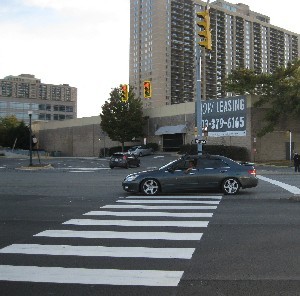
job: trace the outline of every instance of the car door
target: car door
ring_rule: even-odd
[[[198,170],[199,169],[195,168],[191,170],[187,173],[186,170],[188,167],[189,161],[187,160],[183,160],[182,162],[178,163],[174,169],[167,172],[164,179],[164,187],[165,187],[167,191],[188,191],[197,189],[199,185],[198,178]]]
[[[210,189],[215,188],[219,188],[221,183],[223,179],[230,175],[230,166],[221,159],[215,158],[203,158],[198,161],[198,166],[197,164],[198,172],[198,178],[199,188]]]

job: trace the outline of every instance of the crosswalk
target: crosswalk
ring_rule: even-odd
[[[121,197],[113,204],[103,206],[96,210],[85,213],[79,219],[71,219],[62,223],[58,229],[49,229],[36,234],[25,243],[14,244],[0,249],[0,281],[67,284],[127,286],[177,287],[187,266],[201,238],[223,196],[206,196],[184,195],[182,196],[157,196],[153,197],[141,196],[133,196]],[[20,261],[24,264],[15,264]]]

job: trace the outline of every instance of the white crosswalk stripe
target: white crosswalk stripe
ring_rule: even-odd
[[[207,196],[196,196],[192,195],[188,196],[177,196],[179,195],[173,196],[137,196],[133,195],[135,196],[127,196],[126,199],[140,199],[138,200],[145,199],[149,199],[153,200],[158,199],[170,199],[174,200],[179,199],[187,200],[196,199],[200,200],[203,199],[207,200],[210,199],[216,199],[221,200],[222,198],[222,196],[221,195]],[[122,197],[119,198],[122,199]]]
[[[30,254],[59,255],[81,256],[120,257],[131,257],[162,258],[171,258],[190,259],[194,251],[194,248],[156,248],[134,247],[116,247],[94,246],[81,246],[59,245],[49,245],[27,244],[14,244],[0,250],[0,253]]]
[[[69,238],[73,237],[75,238],[98,239],[102,238],[107,239],[115,239],[138,240],[163,240],[186,241],[197,241],[201,239],[203,233],[195,233],[159,232],[129,232],[107,231],[85,231],[63,230],[46,230],[33,236],[48,237],[62,237]]]
[[[208,221],[146,221],[124,220],[104,220],[82,219],[72,219],[70,220],[65,222],[62,224],[77,225],[96,225],[101,226],[99,225],[114,226],[140,227],[196,227],[207,227],[208,225]]]
[[[101,260],[108,258],[122,259],[127,258],[133,263],[140,258],[144,260],[172,260],[176,266],[178,260],[186,262],[191,259],[195,249],[195,243],[199,241],[213,216],[213,212],[221,201],[222,196],[190,196],[162,196],[158,197],[136,196],[120,197],[115,204],[102,206],[97,210],[84,213],[84,219],[71,219],[62,223],[62,229],[45,230],[32,236],[36,240],[44,240],[37,243],[30,243],[14,244],[0,249],[0,255],[33,256],[38,260],[41,256],[45,256],[40,266],[33,266],[0,265],[0,281],[7,281],[94,285],[113,285],[171,287],[177,286],[185,270],[173,268],[163,269],[163,261],[157,270],[145,268],[147,264],[140,269],[121,267],[107,268],[109,263],[100,264],[101,268],[88,268],[79,265],[75,267],[61,266],[61,262],[57,258],[67,258],[71,256]],[[184,247],[169,246],[161,245],[161,242],[184,242]],[[65,242],[69,239],[76,239],[76,246]],[[48,259],[52,266],[45,266]],[[135,245],[128,247],[129,242]],[[57,266],[53,266],[53,262],[57,262]],[[120,220],[119,217],[127,217]],[[82,246],[79,242],[85,242]],[[160,243],[156,247],[155,242]],[[101,240],[101,244],[96,240]]]
[[[136,205],[107,205],[100,208],[111,209],[109,208],[118,209],[138,209],[157,210],[181,210],[213,210],[217,209],[217,206],[154,206]]]
[[[183,204],[219,204],[219,201],[196,201],[178,200],[171,200],[173,201],[167,200],[128,200],[118,200],[117,203],[122,203],[137,204],[135,203],[144,204]]]
[[[115,216],[142,217],[146,216],[151,217],[172,217],[193,218],[201,218],[199,217],[211,218],[213,215],[213,213],[181,213],[161,212],[123,212],[103,211],[91,211],[83,215],[98,216]]]
[[[183,271],[144,270],[128,270],[106,269],[95,269],[73,268],[51,267],[23,266],[18,266],[0,265],[0,280],[9,281],[21,281],[47,283],[60,283],[83,284],[88,284],[95,285],[99,284],[112,285],[129,285],[152,286],[177,286],[183,274]]]

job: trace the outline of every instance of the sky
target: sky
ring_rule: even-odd
[[[96,116],[101,113],[101,107],[108,98],[112,89],[129,82],[129,48],[130,26],[130,0],[0,0],[0,80],[9,75],[32,74],[46,84],[67,84],[77,88],[78,93],[77,114],[78,118]],[[272,24],[299,34],[300,30],[300,23],[298,17],[298,0],[286,0],[281,6],[278,1],[270,0],[233,0],[228,2],[235,4],[242,3],[249,5],[251,10],[269,16]]]

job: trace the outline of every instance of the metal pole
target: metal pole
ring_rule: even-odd
[[[290,166],[292,166],[292,134],[291,130],[289,130],[290,142]]]
[[[32,122],[31,124],[32,113],[29,113],[29,136],[30,134],[29,139],[29,147],[30,157],[30,161],[29,166],[32,166],[32,131],[31,126]]]
[[[200,46],[196,46],[196,65],[197,63],[196,70],[196,102],[195,110],[196,114],[197,134],[197,138],[202,141],[202,112],[201,91],[201,57]],[[198,140],[197,147],[197,151],[198,155],[202,155],[202,142],[201,144]]]

